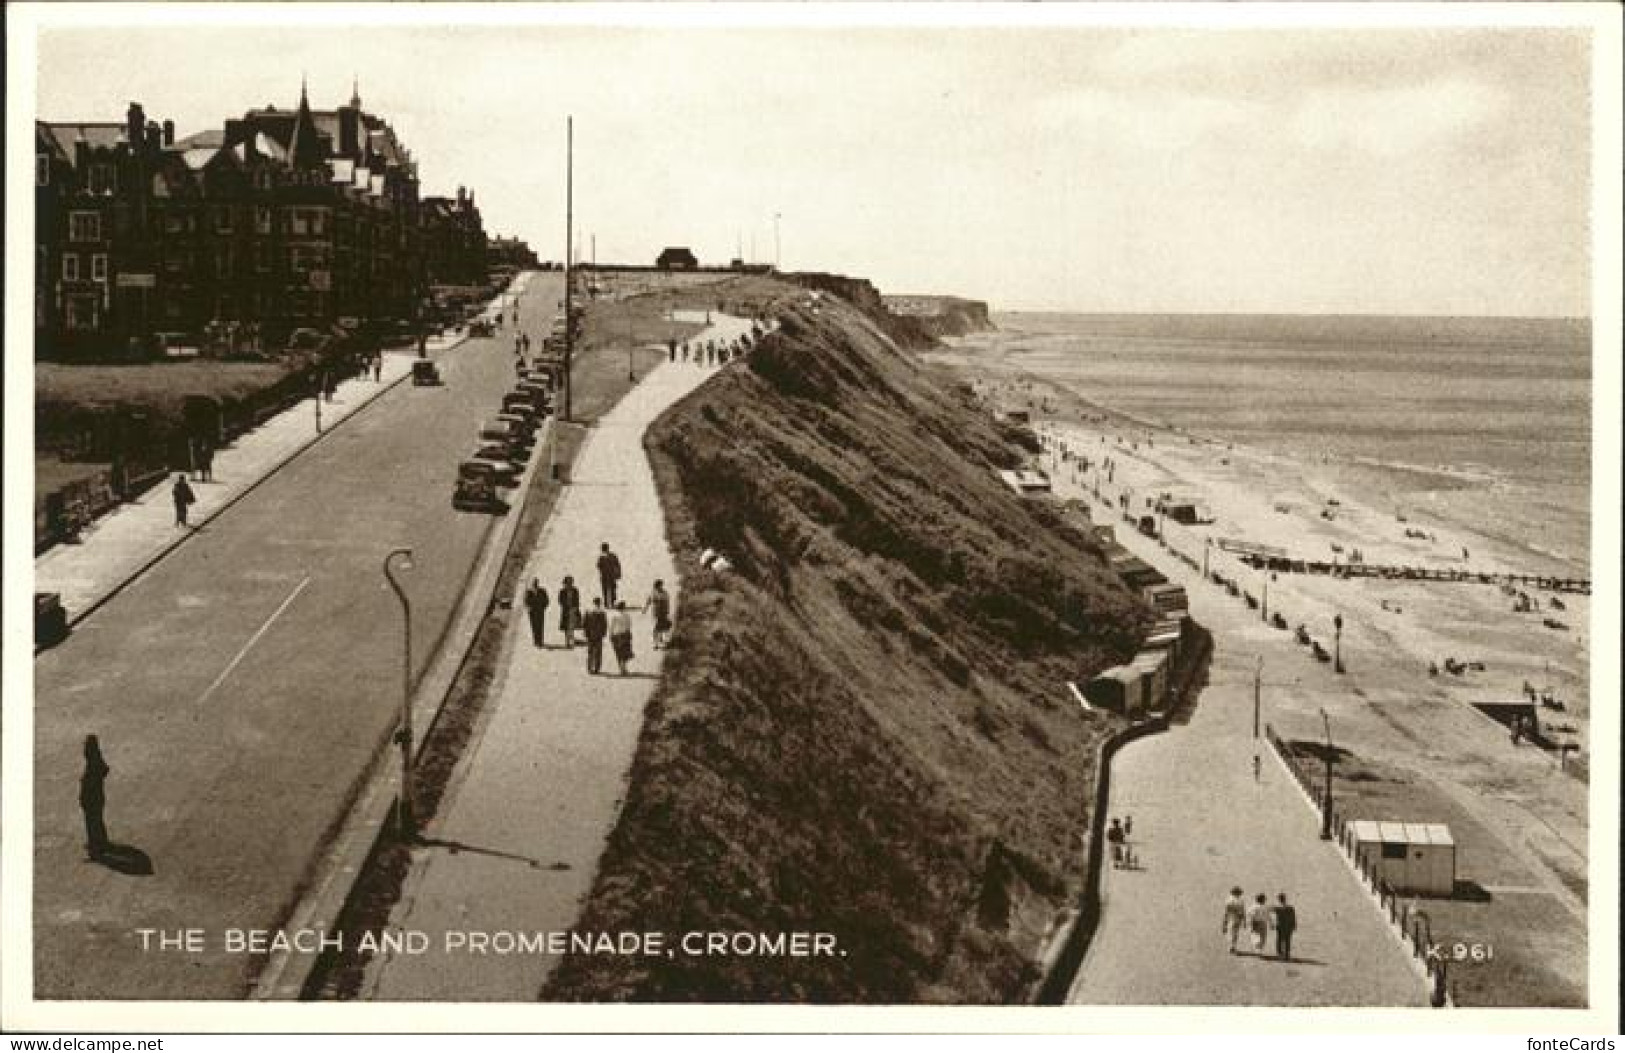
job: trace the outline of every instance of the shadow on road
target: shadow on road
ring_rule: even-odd
[[[150,876],[155,872],[150,857],[142,850],[133,846],[115,843],[109,843],[93,860],[115,872],[131,876]]]

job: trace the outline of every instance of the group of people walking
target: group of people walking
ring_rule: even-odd
[[[537,648],[546,648],[545,637],[549,607],[557,605],[557,625],[567,649],[574,648],[578,631],[583,635],[587,653],[587,672],[595,675],[601,672],[604,642],[608,641],[620,675],[626,675],[634,658],[631,613],[620,595],[620,584],[623,574],[619,557],[607,543],[602,543],[597,561],[600,589],[589,610],[583,608],[580,592],[573,576],[565,575],[555,595],[551,599],[539,579],[533,578],[525,592],[524,599],[534,644]],[[652,644],[656,650],[666,646],[672,627],[671,596],[658,578],[641,610],[654,612]]]
[[[1297,926],[1296,911],[1284,892],[1279,893],[1275,904],[1271,906],[1265,893],[1258,893],[1249,904],[1241,887],[1233,887],[1223,909],[1222,931],[1228,941],[1229,954],[1237,954],[1237,945],[1244,937],[1253,954],[1260,956],[1265,955],[1270,933],[1275,933],[1275,957],[1284,961],[1291,960],[1293,939]]]
[[[731,341],[709,340],[698,342],[668,340],[668,357],[670,362],[689,362],[691,358],[696,365],[723,365],[736,358],[741,357],[750,349],[751,337],[746,335]]]

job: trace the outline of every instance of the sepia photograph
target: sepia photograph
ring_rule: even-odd
[[[8,4],[3,997],[6,1029],[231,1030],[1265,1030],[1617,1033],[1619,1008],[1620,10],[1609,5],[369,4]]]

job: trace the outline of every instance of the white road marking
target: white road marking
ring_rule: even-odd
[[[312,578],[307,575],[292,591],[253,635],[245,643],[230,662],[200,696],[196,702],[200,705],[206,701],[221,685],[273,623],[291,604],[310,582]]]

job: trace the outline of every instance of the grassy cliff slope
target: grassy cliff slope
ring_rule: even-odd
[[[1003,1002],[1027,996],[1046,928],[1076,893],[1095,746],[1113,725],[1072,703],[1063,683],[1131,655],[1150,615],[1114,578],[1095,546],[1046,504],[1016,499],[995,476],[1023,453],[937,374],[897,348],[867,314],[831,296],[786,314],[782,331],[667,414],[647,436],[684,581],[672,650],[648,713],[625,802],[578,931],[832,932],[842,954],[822,957],[580,957],[565,959],[542,995],[548,999],[684,1001]],[[704,548],[726,553],[734,569],[716,574],[698,566]]]

